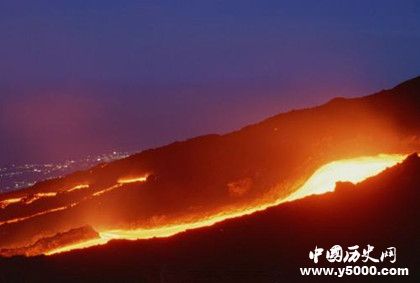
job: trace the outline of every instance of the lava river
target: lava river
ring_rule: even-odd
[[[404,159],[407,156],[403,154],[381,154],[376,156],[366,156],[355,158],[335,161],[327,164],[318,169],[299,189],[285,198],[279,199],[273,202],[264,202],[258,205],[244,209],[234,209],[216,214],[194,221],[149,228],[133,229],[115,229],[99,230],[98,235],[96,238],[55,248],[44,253],[48,255],[104,244],[113,239],[123,239],[128,240],[147,239],[157,237],[168,237],[184,231],[212,225],[218,222],[228,219],[250,214],[284,202],[296,200],[314,194],[320,194],[334,190],[335,183],[339,181],[347,181],[357,183],[362,181],[381,172],[387,168],[393,166]],[[147,180],[147,176],[142,176],[119,181],[116,187],[108,188],[111,190],[115,189],[126,183],[135,182],[143,182]],[[101,191],[100,193],[106,193]]]

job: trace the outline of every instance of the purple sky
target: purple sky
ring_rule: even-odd
[[[363,95],[388,87],[420,74],[420,1],[280,1],[276,0],[268,1],[98,1],[77,0],[69,1],[31,1],[7,0],[0,3],[0,164],[25,161],[54,160],[107,151],[143,149],[206,133],[223,133],[286,110],[322,103],[333,97]]]

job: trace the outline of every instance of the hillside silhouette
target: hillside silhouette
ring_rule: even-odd
[[[96,231],[112,229],[153,228],[185,221],[192,221],[230,209],[246,209],[262,202],[268,202],[286,197],[295,190],[320,166],[334,160],[383,153],[407,153],[416,151],[420,144],[420,76],[392,88],[364,97],[348,99],[336,98],[321,106],[283,113],[237,131],[223,135],[208,135],[154,149],[147,150],[118,161],[99,165],[88,170],[72,174],[63,178],[42,182],[26,189],[0,195],[2,207],[0,217],[0,251],[7,251],[3,255],[25,254],[22,249],[66,233],[82,227],[91,227]],[[83,238],[96,233],[87,233]]]
[[[228,220],[210,227],[188,231],[169,238],[133,241],[112,241],[107,245],[46,257],[0,259],[0,279],[7,281],[16,280],[44,281],[49,280],[141,282],[299,282],[309,280],[299,275],[298,268],[320,266],[342,266],[346,264],[329,264],[322,260],[316,265],[309,259],[308,254],[316,245],[327,249],[336,244],[344,247],[356,245],[363,247],[369,244],[380,250],[393,246],[397,248],[397,263],[378,263],[377,267],[410,267],[410,276],[380,277],[357,277],[357,281],[370,282],[376,279],[381,282],[418,282],[419,262],[418,254],[419,250],[420,228],[417,220],[420,216],[418,206],[420,199],[420,158],[414,153],[403,162],[359,184],[343,183],[337,184],[335,192],[310,197],[273,207],[261,212],[239,218]],[[337,277],[312,276],[309,281],[322,282],[337,282]],[[354,276],[340,278],[340,281],[355,280]]]

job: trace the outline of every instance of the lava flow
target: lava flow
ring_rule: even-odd
[[[44,193],[38,193],[29,196],[16,198],[6,199],[2,201],[0,201],[0,208],[3,209],[12,204],[22,203],[25,204],[29,204],[36,201],[40,199],[54,197],[58,194],[55,192],[46,192]]]
[[[138,177],[134,177],[124,178],[119,179],[118,182],[120,184],[126,184],[133,183],[142,182],[146,181],[149,175],[147,173],[146,175]]]
[[[51,250],[46,253],[48,255],[104,244],[113,239],[122,239],[129,240],[146,239],[158,237],[168,237],[189,230],[212,225],[227,219],[234,218],[253,213],[284,202],[296,200],[310,195],[326,193],[334,190],[335,183],[339,181],[347,181],[355,183],[360,182],[383,171],[387,168],[393,166],[404,159],[407,156],[403,154],[382,154],[375,156],[361,157],[336,161],[326,164],[316,171],[304,184],[287,198],[279,199],[275,202],[265,203],[246,209],[226,211],[194,222],[183,223],[143,229],[125,230],[117,229],[113,230],[99,231],[99,237],[95,239],[91,239],[81,242],[61,247]],[[117,181],[120,185],[144,180],[143,178],[124,179]]]
[[[334,161],[323,166],[312,175],[301,188],[286,198],[289,201],[296,200],[314,194],[322,194],[326,192],[333,191],[335,187],[335,183],[339,181],[357,183],[377,174],[385,169],[385,168],[390,167],[403,160],[407,155],[397,155],[399,154],[390,155],[381,154],[377,156],[370,156],[344,160]]]

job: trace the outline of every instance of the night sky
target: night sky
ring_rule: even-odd
[[[115,150],[140,150],[207,133],[223,133],[258,121],[279,112],[323,103],[333,97],[365,95],[394,85],[420,74],[420,1],[336,1],[278,1],[245,1],[109,1],[105,0],[37,1],[4,0],[0,5],[0,164],[56,160]]]

